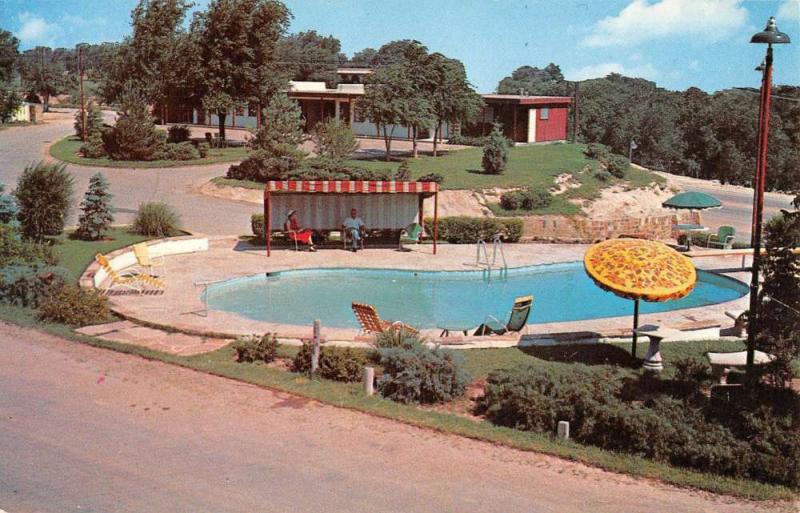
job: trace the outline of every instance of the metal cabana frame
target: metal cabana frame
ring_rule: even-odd
[[[288,180],[286,181],[267,181],[264,192],[264,236],[266,241],[267,257],[271,256],[273,215],[273,194],[300,194],[323,197],[331,195],[416,195],[418,199],[417,209],[419,223],[423,226],[423,203],[425,198],[434,197],[433,226],[433,254],[437,254],[438,224],[438,200],[439,184],[434,182],[382,181],[369,181],[363,180],[343,181]]]

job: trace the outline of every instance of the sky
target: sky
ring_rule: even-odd
[[[284,0],[294,16],[289,32],[312,30],[339,38],[347,55],[367,47],[377,48],[394,39],[418,39],[430,49],[458,59],[465,63],[469,79],[479,92],[492,92],[502,78],[521,65],[543,67],[552,62],[558,64],[568,81],[600,77],[612,72],[649,79],[668,89],[683,90],[693,85],[710,92],[731,87],[759,87],[760,75],[753,69],[762,61],[766,47],[748,43],[752,34],[763,29],[769,16],[776,16],[779,29],[795,40],[793,44],[775,46],[774,82],[800,86],[800,0]],[[20,39],[22,50],[39,45],[71,47],[80,42],[119,41],[130,33],[130,12],[137,0],[0,0],[0,29],[10,30]],[[209,0],[195,0],[200,10]]]

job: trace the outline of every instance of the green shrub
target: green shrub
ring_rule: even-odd
[[[28,165],[19,178],[15,195],[20,210],[18,216],[22,229],[22,234],[27,238],[39,241],[43,240],[47,236],[58,235],[62,233],[71,203],[74,185],[74,179],[66,169],[66,164],[41,162]]]
[[[482,167],[484,172],[488,174],[502,174],[506,167],[508,158],[506,138],[503,135],[498,125],[495,125],[486,143],[483,148]]]
[[[255,149],[250,152],[247,158],[237,165],[231,165],[227,173],[227,177],[232,179],[247,180],[264,183],[270,180],[285,180],[290,178],[290,174],[299,167],[306,154],[295,146],[287,144],[278,144],[268,150],[262,149]]]
[[[110,201],[113,196],[108,191],[109,183],[101,172],[97,172],[90,179],[89,185],[81,205],[82,212],[79,218],[79,227],[76,234],[79,238],[86,240],[97,240],[101,238],[103,234],[110,226],[113,221],[112,207]]]
[[[505,192],[501,195],[500,202],[501,207],[506,210],[517,210],[521,209],[524,201],[524,195],[522,191],[518,190],[513,190]]]
[[[444,176],[438,173],[429,173],[418,177],[416,181],[423,182],[434,182],[440,184],[445,180]]]
[[[254,236],[258,239],[263,241],[265,232],[265,219],[263,214],[251,214],[251,229]]]
[[[511,243],[519,241],[522,235],[523,223],[521,219],[511,218],[500,218],[457,216],[439,218],[439,226],[438,237],[451,243],[466,244],[476,243],[480,240],[490,240],[498,233],[504,233],[504,240]],[[433,234],[433,223],[432,218],[425,218],[425,227],[426,233]]]
[[[407,160],[404,160],[399,166],[395,173],[394,180],[401,181],[411,181],[411,173],[410,166]]]
[[[82,156],[86,158],[90,158],[94,159],[103,157],[107,155],[104,145],[101,130],[90,135],[85,143],[82,144],[79,151]]]
[[[471,378],[464,368],[463,357],[454,351],[437,347],[432,350],[421,343],[417,342],[405,347],[396,347],[380,349],[380,362],[383,368],[383,373],[376,384],[382,396],[403,403],[435,403],[449,401],[464,395]]]
[[[675,360],[674,365],[675,370],[674,379],[679,382],[690,384],[698,388],[701,386],[709,384],[713,379],[710,367],[707,363],[700,359],[688,357]]]
[[[99,136],[103,128],[103,123],[101,110],[91,101],[89,101],[85,109],[86,121],[86,126],[85,128],[87,139],[95,134]],[[74,121],[75,134],[78,138],[83,139],[84,132],[83,117],[80,109],[78,109],[75,114],[75,123]]]
[[[278,343],[277,337],[273,334],[265,334],[261,336],[254,335],[239,337],[233,346],[236,353],[238,362],[261,362],[268,363],[274,361],[277,355]]]
[[[621,374],[606,370],[599,371],[575,364],[566,371],[556,366],[523,366],[495,371],[489,374],[484,396],[479,403],[479,408],[494,423],[519,429],[553,433],[559,421],[564,420],[571,422],[571,430],[577,434],[582,427],[588,410],[602,404],[617,403],[616,395],[622,390]]]
[[[609,182],[612,178],[612,177],[611,173],[604,169],[599,169],[595,171],[594,176],[597,180],[604,182]]]
[[[51,245],[23,240],[13,225],[9,224],[0,224],[0,269],[12,265],[41,265],[52,266],[57,264],[57,258]]]
[[[552,194],[547,189],[540,187],[534,187],[532,188],[528,188],[523,191],[524,199],[523,204],[523,208],[530,210],[542,209],[548,207],[552,201]]]
[[[148,202],[140,204],[138,212],[131,228],[132,232],[142,235],[161,237],[171,237],[180,234],[180,217],[167,204],[159,202]]]
[[[68,325],[75,327],[98,324],[109,321],[110,311],[107,302],[107,298],[101,295],[96,291],[87,291],[72,283],[63,285],[45,298],[39,303],[37,316],[40,320]]]
[[[208,142],[203,142],[198,145],[197,148],[200,158],[206,158],[208,155],[210,150],[210,146]]]
[[[610,174],[617,178],[624,178],[629,168],[630,164],[629,160],[625,157],[619,155],[611,154],[605,161],[606,168]]]
[[[6,225],[14,229],[18,229],[18,223],[19,207],[13,195],[5,194],[5,188],[4,184],[0,183],[0,225]]]
[[[386,330],[376,335],[375,340],[375,346],[380,349],[395,348],[407,348],[412,346],[421,342],[419,335],[404,329],[395,330]]]
[[[14,264],[0,267],[0,302],[25,307],[37,307],[41,300],[53,294],[53,290],[58,290],[68,279],[66,270],[60,268],[41,265]]]
[[[337,381],[350,382],[358,381],[362,378],[363,368],[368,362],[365,352],[352,348],[341,348],[321,346],[318,371],[318,375],[323,378]],[[292,371],[308,375],[311,371],[311,360],[314,346],[310,343],[304,343],[293,360]]]
[[[763,481],[797,487],[800,482],[800,464],[797,457],[800,452],[800,399],[794,392],[776,393],[775,389],[751,392],[731,403],[717,404],[700,392],[699,384],[706,382],[706,368],[696,362],[682,360],[675,381],[692,390],[682,398],[669,396],[676,391],[668,382],[649,375],[635,380],[618,370],[572,365],[566,368],[548,365],[524,366],[492,372],[487,379],[484,397],[479,402],[478,407],[493,423],[519,429],[553,434],[559,420],[569,421],[574,440],[613,451],[636,455],[677,466],[737,477],[752,477]]]
[[[358,148],[358,142],[352,130],[347,126],[334,119],[331,119],[326,122],[317,123],[314,129],[312,136],[316,146],[316,153],[321,157],[339,161],[349,158]]]
[[[103,143],[107,154],[114,160],[143,161],[155,160],[157,154],[166,143],[166,132],[157,129],[150,114],[149,105],[146,99],[141,93],[134,90],[127,90],[121,99],[122,109],[114,126],[103,131]]]
[[[468,146],[476,146],[480,147],[485,146],[489,139],[489,136],[470,136],[458,134],[451,136],[448,140],[448,144]],[[504,137],[506,146],[514,146],[511,140]]]
[[[588,158],[600,161],[605,161],[611,154],[610,148],[608,146],[598,143],[589,143],[584,151],[587,158]]]
[[[198,151],[191,142],[183,142],[179,143],[167,143],[153,155],[153,160],[160,160],[183,161],[196,159],[201,157]]]
[[[168,134],[167,139],[168,143],[181,143],[186,142],[190,140],[191,133],[189,127],[185,125],[171,125],[168,129]]]

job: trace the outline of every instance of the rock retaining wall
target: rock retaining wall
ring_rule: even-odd
[[[700,215],[696,212],[678,212],[680,213],[634,218],[625,218],[602,220],[594,220],[585,217],[544,215],[538,216],[528,216],[523,218],[523,240],[538,240],[556,242],[572,242],[591,243],[625,235],[655,239],[667,239],[675,237],[674,224],[700,224]]]

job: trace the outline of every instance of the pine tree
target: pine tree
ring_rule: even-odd
[[[506,166],[508,158],[506,146],[507,146],[507,140],[502,133],[499,126],[495,125],[483,150],[482,166],[485,173],[490,174],[502,174]]]
[[[4,185],[0,183],[0,224],[5,225],[11,225],[13,228],[19,225],[17,217],[19,212],[19,208],[13,196],[4,194]]]
[[[91,177],[88,189],[81,204],[82,213],[79,219],[79,226],[77,234],[81,239],[88,240],[99,240],[113,221],[112,209],[110,201],[113,196],[108,192],[109,183],[102,173],[98,172]]]
[[[86,136],[87,140],[93,135],[101,132],[103,124],[102,114],[98,106],[91,101],[89,101],[86,106]],[[75,121],[74,125],[76,136],[83,140],[84,130],[81,110],[79,109],[75,115]]]

